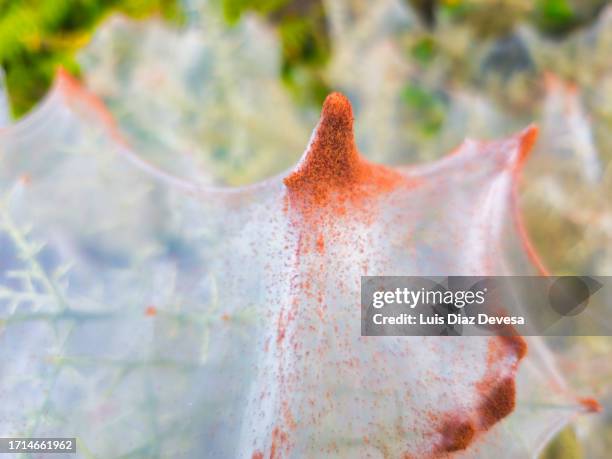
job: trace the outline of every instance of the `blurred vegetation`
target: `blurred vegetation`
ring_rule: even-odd
[[[546,36],[556,39],[563,39],[579,27],[591,25],[608,0],[404,0],[412,9],[423,24],[422,36],[408,46],[407,58],[426,72],[429,64],[446,51],[439,46],[436,35],[436,25],[440,20],[466,27],[483,41],[490,41],[493,45],[491,53],[484,62],[484,73],[494,73],[505,79],[519,71],[532,70],[533,64],[527,51],[514,34],[516,26],[525,23],[530,24]],[[299,103],[319,106],[330,89],[323,70],[331,54],[328,26],[323,0],[221,0],[225,18],[230,23],[236,23],[245,12],[253,12],[265,18],[278,30],[282,46],[282,78],[294,95]],[[430,137],[437,134],[444,121],[446,108],[445,95],[433,88],[420,86],[415,82],[407,82],[402,95],[402,101],[418,122],[420,130],[424,137]],[[449,71],[453,79],[469,80],[474,72],[468,68],[472,63],[463,56],[445,56],[455,64]]]
[[[13,115],[17,117],[27,112],[47,92],[56,68],[61,65],[75,75],[79,76],[79,68],[74,54],[87,43],[96,26],[110,13],[119,12],[138,18],[157,15],[178,23],[182,18],[180,0],[0,0],[0,62],[5,74]],[[578,28],[592,23],[608,0],[404,0],[424,24],[424,36],[413,44],[409,55],[417,65],[426,66],[438,53],[435,35],[436,23],[441,20],[466,25],[483,39],[498,40],[500,49],[511,49],[517,59],[521,58],[520,44],[513,40],[512,32],[516,25],[524,22],[529,23],[548,36],[560,39]],[[299,104],[308,105],[319,105],[330,90],[323,70],[330,57],[331,49],[327,18],[323,0],[217,0],[227,24],[236,24],[247,12],[261,16],[277,30],[282,45],[282,67],[280,76]],[[425,135],[434,135],[444,116],[444,103],[439,94],[408,84],[402,97],[408,108],[422,115],[422,129]]]
[[[254,12],[266,18],[271,24],[277,28],[282,48],[282,63],[281,74],[282,78],[299,102],[303,104],[313,103],[319,106],[330,91],[320,71],[330,56],[330,42],[325,11],[322,0],[222,0],[223,13],[227,21],[232,24],[238,21],[245,12]]]
[[[552,36],[562,37],[579,27],[591,23],[608,1],[604,0],[447,0],[440,1],[431,0],[406,0],[420,12],[421,17],[427,17],[433,14],[432,18],[427,21],[434,25],[436,15],[446,15],[451,17],[455,20],[468,22],[484,36],[501,36],[510,32],[515,25],[520,22],[528,22],[535,26],[539,31]]]
[[[542,459],[582,459],[584,456],[581,449],[579,441],[573,428],[571,427],[565,427],[557,436],[546,448],[539,458]]]
[[[406,85],[402,93],[402,100],[415,115],[414,119],[418,120],[419,128],[422,133],[427,136],[435,135],[439,130],[444,122],[446,107],[444,95],[439,92],[428,89],[411,82]]]
[[[87,43],[96,25],[111,12],[120,12],[136,18],[158,15],[174,20],[180,20],[180,10],[176,0],[0,0],[0,64],[4,72],[13,115],[17,117],[23,115],[40,99],[45,95],[52,81],[57,67],[62,66],[75,75],[79,75],[79,67],[75,59],[75,53]]]

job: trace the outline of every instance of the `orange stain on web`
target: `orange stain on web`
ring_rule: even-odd
[[[57,85],[63,95],[71,105],[75,105],[79,103],[83,103],[92,109],[108,132],[112,139],[122,145],[127,144],[119,129],[112,115],[102,101],[94,94],[90,92],[81,85],[78,80],[68,73],[63,67],[59,67],[56,75],[57,81]]]
[[[589,398],[580,398],[579,401],[582,406],[589,412],[594,413],[598,413],[602,411],[602,407],[601,405],[596,399],[588,397]]]
[[[272,440],[270,452],[270,459],[281,459],[283,450],[287,448],[287,434],[277,427],[272,431]]]
[[[476,434],[476,428],[471,420],[464,420],[456,419],[452,417],[445,422],[441,430],[442,436],[442,441],[436,449],[441,453],[449,453],[465,449],[470,445]]]
[[[539,130],[537,126],[532,124],[522,131],[519,135],[519,144],[518,157],[516,163],[516,167],[521,167],[527,159],[531,153],[536,142],[539,134]]]
[[[520,336],[500,336],[490,338],[486,373],[476,386],[480,401],[473,410],[457,413],[445,413],[442,417],[441,426],[438,431],[442,438],[434,449],[434,457],[444,456],[445,454],[467,449],[478,437],[514,411],[516,402],[516,394],[515,377],[518,365],[527,353],[527,342]],[[500,376],[498,365],[503,364],[508,357],[512,358],[512,362]]]
[[[515,353],[518,360],[522,360],[527,354],[528,350],[528,346],[526,341],[521,335],[514,334],[510,336],[499,336],[499,338],[503,344],[509,348]]]
[[[480,416],[481,428],[485,431],[514,411],[515,406],[516,390],[515,386],[514,375],[504,379],[491,388],[489,392],[483,395],[483,399],[478,410]]]
[[[332,210],[337,217],[345,214],[347,205],[355,205],[378,194],[389,192],[407,181],[398,173],[389,168],[367,162],[359,153],[354,140],[352,107],[348,99],[340,93],[332,93],[325,100],[320,119],[313,138],[297,169],[284,179],[288,192],[289,206],[296,208],[303,214],[310,217],[325,207]]]
[[[324,238],[322,234],[319,234],[316,241],[316,247],[317,251],[319,254],[323,254],[325,250],[325,242]]]
[[[19,181],[22,185],[27,186],[31,184],[32,182],[32,178],[30,174],[26,173],[24,173],[19,177]]]
[[[512,216],[520,239],[527,256],[541,276],[547,276],[551,275],[535,249],[529,237],[527,229],[521,212],[519,207],[518,186],[521,171],[524,164],[533,149],[539,134],[539,130],[536,125],[531,125],[519,134],[519,147],[518,158],[513,169],[514,177],[512,191]]]
[[[478,409],[481,427],[486,430],[509,414],[514,410],[515,398],[516,393],[514,379],[519,363],[527,354],[527,343],[523,337],[516,335],[512,336],[497,336],[490,339],[487,363],[487,371],[476,387],[481,395],[481,402]],[[513,357],[512,363],[507,368],[507,373],[500,378],[499,370],[497,366],[508,357]]]

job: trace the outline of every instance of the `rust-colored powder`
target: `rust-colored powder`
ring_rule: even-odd
[[[515,397],[516,391],[514,378],[510,377],[503,380],[493,387],[488,394],[484,395],[484,399],[480,405],[478,411],[480,418],[482,428],[486,430],[508,415],[514,410],[515,404]]]
[[[287,440],[287,434],[277,427],[272,431],[272,442],[270,450],[270,459],[280,459],[280,451],[286,446],[285,444]]]
[[[445,422],[440,432],[443,437],[442,443],[438,446],[438,451],[448,453],[466,449],[473,440],[476,433],[476,429],[471,421],[467,420],[462,420],[452,419]]]
[[[512,336],[500,336],[500,338],[505,345],[510,348],[514,351],[519,361],[523,359],[527,355],[528,347],[527,343],[523,337],[517,334],[513,334]]]
[[[352,108],[347,98],[339,93],[332,93],[326,99],[322,111],[320,121],[306,155],[299,169],[285,178],[284,183],[290,189],[309,187],[322,199],[328,187],[342,187],[355,181],[360,173],[360,158],[355,145],[353,133],[353,117]]]
[[[252,458],[250,459],[263,459],[263,453],[259,451],[257,451],[252,454]]]
[[[523,131],[520,138],[519,143],[519,153],[518,160],[516,166],[518,168],[522,167],[523,164],[533,149],[534,144],[537,140],[539,131],[536,125],[531,125]]]
[[[584,408],[589,412],[594,413],[603,411],[602,410],[602,408],[599,402],[593,398],[582,398],[578,400]]]
[[[319,254],[323,254],[325,250],[325,242],[324,238],[322,234],[319,234],[316,241],[316,247],[317,251]]]
[[[293,227],[299,238],[296,252],[299,260],[301,255],[313,252],[323,256],[329,247],[334,247],[341,232],[339,219],[356,219],[366,224],[374,221],[377,210],[375,201],[376,197],[392,191],[401,186],[410,186],[412,182],[397,172],[384,166],[369,163],[359,154],[354,140],[352,107],[348,99],[340,93],[332,93],[325,100],[319,122],[307,150],[297,168],[283,180],[286,187],[285,210],[289,216]],[[303,288],[302,295],[308,294]]]
[[[145,315],[149,317],[153,317],[156,316],[157,312],[157,308],[155,306],[151,305],[145,309]]]
[[[297,425],[287,401],[283,401],[283,414],[284,420],[286,425],[289,429],[294,430],[296,429]]]
[[[345,96],[339,93],[332,93],[325,100],[320,120],[310,145],[297,169],[285,178],[284,182],[288,189],[291,202],[307,212],[311,206],[320,207],[330,203],[330,196],[335,194],[336,210],[339,215],[346,209],[342,202],[348,200],[355,201],[374,194],[391,190],[405,180],[400,174],[386,167],[369,163],[360,156],[355,143],[353,129],[353,114],[351,104]]]
[[[19,181],[22,185],[27,186],[31,184],[32,180],[31,174],[25,173],[19,177]]]

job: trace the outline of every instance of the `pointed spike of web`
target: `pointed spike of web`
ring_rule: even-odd
[[[351,104],[345,96],[339,93],[332,93],[325,99],[319,123],[314,133],[310,144],[297,169],[284,179],[285,185],[290,189],[297,189],[307,187],[330,186],[342,186],[354,180],[361,159],[355,145],[353,129],[353,114]]]
[[[333,193],[336,202],[351,201],[355,202],[372,196],[390,191],[406,181],[398,173],[384,166],[369,163],[358,152],[355,141],[353,127],[353,113],[350,101],[343,94],[335,92],[329,95],[324,102],[320,119],[307,149],[296,169],[284,179],[284,183],[292,197],[294,202],[304,211],[308,206],[303,206],[307,202],[319,207],[330,202],[329,198]]]

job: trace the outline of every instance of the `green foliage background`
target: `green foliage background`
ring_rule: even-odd
[[[19,117],[28,111],[47,92],[57,66],[62,66],[74,75],[79,77],[79,67],[75,59],[75,53],[88,42],[96,26],[110,14],[119,12],[134,18],[161,17],[180,25],[184,13],[180,0],[0,0],[0,63],[5,75],[13,116]],[[246,13],[252,12],[265,18],[277,29],[282,45],[282,67],[280,77],[299,103],[319,105],[329,90],[322,71],[332,52],[323,0],[216,0],[219,4],[219,12],[231,27]],[[432,31],[440,17],[468,24],[485,39],[504,37],[521,21],[528,21],[553,38],[563,37],[576,29],[593,21],[607,2],[606,0],[494,0],[405,0]],[[435,134],[443,118],[442,104],[438,97],[424,88],[407,85],[403,102],[423,115],[423,133]],[[407,55],[420,65],[426,66],[436,53],[435,33],[423,36]]]
[[[0,0],[0,63],[4,71],[13,115],[18,117],[27,112],[47,91],[58,66],[62,66],[75,75],[79,76],[79,67],[75,60],[75,53],[87,43],[95,27],[110,13],[120,12],[136,18],[159,15],[173,21],[180,20],[180,10],[175,0]]]

